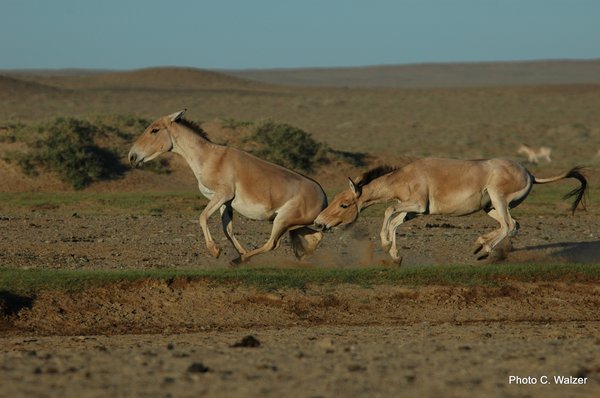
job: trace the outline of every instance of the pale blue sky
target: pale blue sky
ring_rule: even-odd
[[[154,66],[185,66],[214,69],[349,66],[463,61],[494,61],[556,59],[600,59],[600,0],[329,0],[225,0],[203,1],[181,0],[158,1],[154,0],[0,0],[0,69],[25,68],[88,68],[129,69]]]

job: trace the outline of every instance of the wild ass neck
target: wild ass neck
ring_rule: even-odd
[[[378,178],[362,187],[361,195],[359,196],[358,201],[359,209],[363,209],[372,205],[379,203],[386,202],[390,200],[394,199],[393,192],[389,189],[390,185],[386,183],[387,178],[385,176]]]
[[[172,151],[182,156],[186,161],[192,170],[197,179],[200,180],[205,163],[209,160],[211,151],[217,146],[198,134],[186,127],[181,125],[177,125],[171,134],[171,138],[173,143],[173,147]]]

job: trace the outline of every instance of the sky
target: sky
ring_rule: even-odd
[[[370,65],[563,59],[600,59],[600,0],[245,0],[167,0],[0,0],[0,69],[55,69],[64,68],[131,69],[159,66],[177,66],[210,69],[233,69],[362,66]]]

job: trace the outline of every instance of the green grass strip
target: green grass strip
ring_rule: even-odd
[[[284,268],[251,267],[232,269],[223,268],[213,269],[175,269],[101,270],[78,270],[24,269],[0,268],[0,292],[19,294],[32,294],[42,291],[60,291],[71,292],[80,291],[93,287],[116,283],[140,281],[149,279],[166,281],[175,278],[182,278],[190,281],[197,280],[205,280],[213,284],[249,286],[267,290],[294,288],[301,289],[314,284],[320,285],[351,284],[362,286],[387,285],[417,286],[430,285],[453,285],[458,286],[497,285],[510,281],[532,282],[537,281],[591,282],[595,283],[600,282],[600,264],[585,265],[579,264],[533,265],[529,264],[510,265],[403,267],[398,268],[372,267],[340,269]]]

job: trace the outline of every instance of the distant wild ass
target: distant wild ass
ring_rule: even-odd
[[[573,213],[584,197],[587,187],[587,181],[577,167],[555,177],[541,179],[535,177],[519,163],[509,160],[500,159],[478,160],[459,160],[428,158],[422,158],[397,169],[384,166],[368,171],[354,181],[349,178],[349,189],[339,193],[315,220],[315,225],[318,229],[325,230],[338,226],[353,223],[361,210],[376,203],[392,201],[396,202],[386,209],[380,236],[382,245],[395,261],[400,261],[396,244],[396,228],[405,221],[417,215],[431,214],[461,216],[483,210],[500,224],[500,228],[477,238],[474,254],[482,252],[478,259],[486,258],[503,239],[517,233],[518,223],[510,216],[509,209],[517,206],[528,196],[534,184],[544,184],[567,178],[574,178],[580,181],[580,186],[567,194],[565,197],[576,197],[571,208]]]
[[[552,161],[550,156],[552,151],[551,148],[546,147],[542,146],[537,151],[527,145],[523,144],[518,148],[517,153],[527,156],[528,162],[534,164],[538,164],[541,159],[545,159],[549,163]]]
[[[154,121],[135,142],[129,153],[129,162],[136,167],[166,152],[179,153],[187,162],[197,179],[200,192],[210,200],[198,219],[208,248],[213,257],[219,257],[221,250],[214,241],[207,226],[207,219],[219,209],[224,233],[240,255],[231,264],[239,264],[258,254],[272,250],[279,246],[280,239],[285,232],[289,232],[294,253],[299,258],[314,251],[322,238],[322,232],[309,228],[318,214],[327,206],[327,198],[321,186],[316,182],[295,172],[260,159],[241,150],[212,143],[202,129],[182,117],[185,111],[180,111]],[[248,218],[258,220],[271,220],[273,225],[270,237],[262,247],[247,251],[233,234],[233,209]]]

